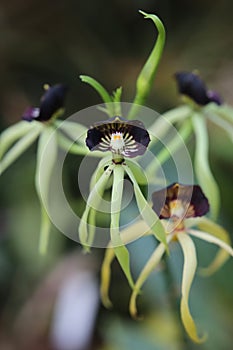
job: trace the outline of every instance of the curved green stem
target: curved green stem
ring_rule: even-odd
[[[147,19],[151,19],[156,27],[158,31],[158,36],[156,42],[152,51],[150,55],[140,73],[137,79],[136,88],[136,95],[134,99],[133,104],[128,116],[129,119],[134,119],[135,115],[140,107],[140,105],[144,105],[147,97],[152,87],[152,86],[158,66],[159,62],[161,58],[165,42],[166,35],[164,26],[162,22],[156,15],[152,14],[148,14],[142,11],[138,11]]]

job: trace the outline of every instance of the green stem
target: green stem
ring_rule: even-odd
[[[152,87],[152,86],[158,66],[159,62],[161,58],[165,42],[166,32],[165,34],[165,29],[161,21],[156,15],[152,14],[148,14],[142,11],[138,11],[147,19],[151,19],[156,27],[158,31],[158,36],[156,42],[152,51],[150,55],[140,73],[137,79],[136,88],[136,95],[134,99],[133,104],[128,116],[129,119],[134,119],[135,115],[140,107],[140,105],[144,105],[147,97]]]

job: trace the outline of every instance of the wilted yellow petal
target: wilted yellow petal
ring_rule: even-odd
[[[182,282],[182,288],[181,307],[180,305],[181,312],[181,316],[184,327],[189,336],[194,342],[199,343],[205,341],[206,337],[198,337],[197,331],[195,323],[191,315],[188,303],[189,296],[191,285],[193,281],[195,274],[197,265],[196,252],[195,246],[191,238],[187,234],[183,233],[178,233],[177,237],[182,249],[184,256],[184,262]]]
[[[160,261],[164,253],[166,248],[164,244],[160,243],[156,248],[154,252],[151,256],[144,267],[135,283],[135,287],[131,295],[129,307],[129,310],[132,317],[136,318],[137,316],[137,311],[136,300],[142,286],[151,273],[156,267]],[[172,235],[169,235],[167,239],[167,244],[170,242]]]

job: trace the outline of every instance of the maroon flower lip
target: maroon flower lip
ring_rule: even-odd
[[[64,107],[64,102],[65,98],[68,88],[66,85],[61,84],[57,84],[52,86],[48,88],[41,98],[40,106],[38,107],[28,107],[24,113],[22,117],[22,119],[30,122],[34,120],[41,121],[41,122],[50,120],[52,117],[59,109]]]
[[[208,200],[205,196],[200,186],[196,185],[183,185],[175,183],[165,188],[155,192],[152,194],[153,208],[154,210],[161,219],[174,218],[184,219],[185,218],[196,217],[205,215],[209,210],[209,205]]]
[[[195,102],[200,105],[206,105],[211,102],[213,102],[217,104],[217,105],[221,105],[223,102],[221,98],[217,92],[210,90],[208,90],[203,80],[196,74],[189,72],[177,72],[175,75],[176,80],[178,85],[178,88],[180,93],[189,97]]]
[[[141,121],[135,120],[130,121],[118,116],[109,119],[108,120],[96,123],[89,129],[87,133],[86,144],[88,148],[92,151],[98,150],[103,152],[110,151],[115,154],[118,154],[123,156],[132,158],[144,154],[148,145],[150,141],[149,134]]]

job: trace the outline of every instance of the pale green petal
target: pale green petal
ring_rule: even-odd
[[[109,289],[111,277],[111,265],[115,257],[115,253],[112,247],[111,242],[107,247],[101,269],[101,285],[100,289],[101,297],[103,303],[106,307],[110,307],[112,304],[109,297]],[[151,232],[147,224],[142,220],[130,225],[125,229],[120,232],[121,238],[125,245],[133,241],[139,237],[145,236]]]
[[[26,134],[30,130],[34,128],[35,124],[24,121],[19,121],[19,122],[9,127],[1,133],[0,140],[0,160],[4,154],[11,145],[16,141]]]
[[[196,174],[198,181],[210,203],[210,208],[211,216],[215,219],[218,215],[220,202],[220,198],[219,189],[217,184],[211,171],[209,164],[209,147],[208,134],[207,130],[206,121],[202,114],[194,113],[192,118],[195,135],[196,139],[195,158],[194,165]]]
[[[224,130],[232,142],[233,142],[233,124],[223,119],[217,115],[212,113],[211,112],[208,116],[208,118],[220,128]]]
[[[150,126],[148,130],[151,135],[155,135],[159,138],[155,139],[156,138],[152,139],[150,143],[150,147],[154,144],[160,139],[161,139],[169,132],[170,128],[173,128],[173,124],[180,121],[184,121],[186,119],[192,114],[192,110],[189,106],[183,105],[185,106],[180,106],[169,111],[163,114]]]
[[[174,153],[181,147],[184,147],[184,142],[187,141],[192,131],[192,125],[190,121],[191,120],[185,120],[179,130],[175,137],[169,142],[166,143],[166,147],[163,147],[156,155],[154,159],[148,166],[146,170],[146,173],[149,179],[152,180],[156,177],[156,174],[160,166],[166,162],[169,158],[173,158]]]
[[[61,130],[70,137],[73,141],[77,142],[81,143],[80,142],[84,144],[85,139],[87,134],[87,127],[79,123],[68,120],[64,120],[66,121],[55,121],[54,124],[58,127],[58,131],[62,131]]]
[[[189,305],[188,306],[190,289],[195,275],[197,264],[196,251],[195,246],[191,238],[187,234],[183,233],[177,233],[177,237],[182,249],[184,256],[184,262],[182,282],[182,286],[181,291],[182,291],[181,304],[180,309],[181,307],[181,318],[186,331],[191,339],[195,342],[198,343],[204,342],[207,336],[199,337],[197,331],[196,326],[190,312]]]
[[[41,128],[37,127],[36,127],[31,130],[19,140],[15,143],[13,147],[6,153],[0,163],[0,174],[4,172],[24,151],[34,142],[41,132]]]
[[[129,306],[129,310],[132,317],[137,318],[137,307],[136,303],[137,297],[140,293],[140,291],[142,286],[149,276],[152,273],[159,263],[162,257],[165,252],[165,245],[161,242],[156,248],[149,259],[141,272],[138,277],[135,283],[135,286],[131,295]],[[173,236],[171,235],[170,234],[167,238],[167,245]]]
[[[115,253],[113,248],[107,247],[105,251],[105,254],[103,262],[101,268],[101,278],[100,291],[101,299],[103,304],[106,308],[110,308],[112,305],[112,303],[109,297],[109,290],[111,278],[111,265],[115,257]]]
[[[130,267],[130,260],[129,253],[122,240],[120,234],[120,227],[119,229],[120,221],[121,205],[122,201],[124,181],[124,170],[122,165],[116,165],[113,170],[113,182],[111,202],[111,218],[110,231],[111,243],[113,247],[114,252],[123,271],[128,281],[129,285],[133,288],[134,284],[131,274]]]
[[[38,196],[40,200],[41,210],[41,218],[40,237],[39,250],[41,254],[45,254],[47,251],[50,229],[51,225],[48,213],[49,207],[49,191],[51,178],[54,167],[57,157],[57,144],[56,133],[52,127],[46,127],[41,134],[39,141],[37,155],[37,163],[35,181],[36,188]]]
[[[219,225],[212,221],[204,217],[200,217],[202,218],[196,218],[198,219],[195,225],[201,230],[210,234],[218,238],[224,242],[229,245],[231,245],[231,242],[229,233],[223,228]],[[218,270],[226,261],[229,257],[229,255],[224,249],[220,249],[217,253],[214,259],[207,268],[199,268],[200,274],[204,276],[208,276],[212,274]],[[189,220],[191,219],[187,219],[187,223]]]
[[[110,177],[115,166],[116,165],[112,164],[108,167],[108,169],[104,171],[95,184],[90,193],[88,198],[84,212],[80,221],[79,230],[79,236],[81,244],[82,244],[86,251],[89,251],[89,247],[88,243],[90,238],[89,237],[88,219],[90,213],[90,209],[93,208],[97,211],[101,202],[106,185]],[[93,237],[93,231],[92,233],[92,239]],[[91,228],[91,230],[93,229],[95,228]]]
[[[156,213],[155,212],[148,203],[143,195],[139,186],[135,178],[134,174],[131,170],[129,166],[125,165],[124,166],[125,170],[129,177],[132,182],[134,188],[134,192],[136,199],[138,208],[141,215],[147,224],[151,229],[155,237],[161,242],[165,245],[166,249],[168,249],[167,244],[166,238],[166,234],[163,226]]]
[[[225,250],[227,253],[233,257],[233,248],[229,245],[220,239],[210,234],[199,230],[195,230],[189,229],[188,232],[189,233],[194,236],[201,239],[213,244],[217,245],[221,248]]]

